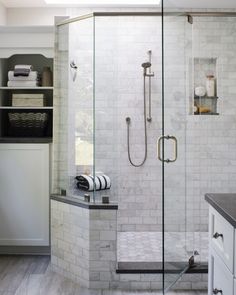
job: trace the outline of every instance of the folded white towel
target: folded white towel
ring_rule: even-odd
[[[9,81],[36,81],[38,77],[38,72],[36,71],[31,71],[29,74],[29,76],[14,76],[14,71],[9,71],[8,73],[8,77]]]
[[[38,81],[8,81],[7,86],[10,87],[37,87],[38,85]]]
[[[14,69],[25,69],[32,70],[33,69],[32,65],[25,65],[21,64],[19,65],[15,65]]]

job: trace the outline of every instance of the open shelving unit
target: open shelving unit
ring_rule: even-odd
[[[29,64],[33,66],[33,70],[42,73],[43,67],[50,67],[53,73],[54,43],[54,26],[28,26],[20,27],[0,26],[0,134],[1,188],[0,199],[4,212],[8,212],[8,222],[4,221],[6,215],[2,215],[0,235],[0,254],[15,254],[20,252],[24,254],[35,253],[44,255],[50,253],[50,244],[49,199],[53,171],[51,170],[53,127],[53,85],[49,87],[8,87],[8,70],[14,70],[15,64]],[[35,113],[46,113],[46,115],[38,115],[35,119]],[[12,100],[14,94],[22,94],[17,96]],[[35,85],[37,84],[20,84],[19,85]],[[34,113],[29,115],[24,113]],[[9,231],[9,228],[15,229]]]
[[[43,67],[50,67],[53,73],[54,43],[54,26],[0,26],[0,36],[1,40],[0,49],[0,143],[48,143],[52,142],[53,132],[53,86],[47,87],[7,87],[8,75],[8,71],[14,69],[15,64],[29,64],[33,65],[34,70],[42,74]],[[10,136],[9,131],[9,112],[16,113],[27,113],[31,112],[40,113],[47,113],[49,118],[47,127],[43,136],[30,137],[22,136]],[[44,94],[44,105],[39,107],[37,106],[28,107],[12,106],[12,94]]]
[[[34,87],[7,87],[8,75],[8,71],[13,70],[15,64],[29,64],[33,65],[34,70],[39,71],[37,72],[42,73],[43,67],[50,67],[53,72],[53,58],[43,56],[42,54],[15,54],[7,58],[0,58],[0,142],[33,142],[37,143],[47,142],[51,142],[53,134],[52,135],[53,125],[52,127],[53,119],[53,86],[47,87],[40,86]],[[39,137],[40,136],[32,137],[16,136],[12,137],[9,131],[9,113],[48,113],[48,123],[43,136]],[[44,95],[44,106],[34,106],[30,107],[16,106],[12,106],[12,94],[35,94],[39,93]]]

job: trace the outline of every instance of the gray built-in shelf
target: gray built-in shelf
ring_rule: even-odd
[[[0,86],[0,90],[37,90],[35,91],[40,90],[38,91],[43,90],[52,90],[55,88],[51,87],[45,87],[41,86],[35,87],[12,87],[4,86]]]
[[[17,107],[13,106],[15,107],[11,106],[0,106],[0,111],[1,109],[10,110],[51,110],[54,108],[49,106],[37,107]]]
[[[42,143],[40,144],[47,143],[51,143],[53,141],[52,137],[0,137],[0,143]]]

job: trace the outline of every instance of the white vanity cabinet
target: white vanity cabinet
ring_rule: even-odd
[[[236,295],[236,253],[235,228],[219,213],[210,205],[209,214],[209,272],[208,295],[216,294],[231,295]]]
[[[18,144],[0,144],[0,246],[49,246],[49,144]]]

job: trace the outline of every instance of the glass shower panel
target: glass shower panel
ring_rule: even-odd
[[[161,163],[157,160],[156,147],[156,139],[161,133],[161,17],[155,16],[149,14],[137,15],[130,13],[130,15],[110,16],[95,16],[95,129],[95,159],[96,173],[103,173],[111,178],[111,189],[96,193],[101,196],[108,195],[112,201],[117,201],[119,206],[118,213],[118,252],[117,259],[119,268],[137,266],[141,268],[157,268],[161,271],[162,263],[162,224],[161,183],[162,178]],[[145,159],[146,139],[147,139],[147,156],[144,165],[140,165]],[[151,61],[151,67],[145,68],[145,64]],[[131,164],[130,160],[136,165],[141,167],[136,167]],[[144,95],[144,78],[145,80],[145,98]],[[149,85],[151,96],[149,98]],[[144,97],[146,105],[144,109]],[[147,138],[145,138],[145,126]],[[152,119],[148,120],[149,115]]]
[[[207,238],[208,234],[208,206],[204,199],[205,193],[233,193],[236,189],[235,176],[236,172],[235,137],[236,139],[235,118],[236,106],[234,98],[236,93],[235,84],[235,79],[236,65],[235,56],[236,44],[234,34],[236,27],[236,17],[194,16],[192,26],[193,38],[193,101],[197,107],[197,111],[193,112],[189,122],[187,147],[192,150],[192,156],[188,161],[192,167],[192,177],[195,176],[195,182],[189,182],[189,191],[194,201],[194,205],[191,209],[194,218],[192,226],[197,236],[197,241],[200,261],[206,264],[208,253],[208,242]],[[201,86],[205,88],[208,75],[214,76],[216,86],[215,91],[215,95],[210,97],[208,93],[204,94],[199,99],[199,94],[194,93],[194,88]],[[205,108],[205,113],[198,110]]]
[[[106,17],[94,17],[94,43],[95,49],[94,56],[95,100],[94,118],[95,122],[94,147],[95,154],[94,157],[96,170],[94,174],[102,179],[104,175],[109,179],[111,184],[106,183],[107,187],[100,187],[100,189],[96,191],[96,199],[101,201],[103,196],[109,197],[110,201],[117,201],[118,188],[117,183],[117,178],[119,177],[118,164],[119,139],[117,133],[117,107],[118,101],[117,86],[117,81],[116,77],[117,73],[117,27],[116,17],[104,16]]]
[[[186,185],[187,181],[186,170],[186,125],[188,110],[189,90],[187,86],[189,62],[192,53],[191,32],[191,25],[188,23],[187,18],[174,10],[176,15],[169,16],[164,14],[163,19],[163,83],[164,87],[163,100],[163,134],[159,141],[159,157],[163,163],[164,174],[163,179],[163,229],[164,251],[163,255],[164,265],[164,288],[166,291],[171,288],[180,277],[186,272],[189,267],[189,259],[193,255],[194,245],[194,233],[189,231],[188,225],[192,217],[187,214],[187,202]]]
[[[59,192],[64,189],[69,196],[83,197],[85,192],[77,187],[77,180],[74,178],[79,175],[94,175],[94,147],[93,143],[94,129],[93,113],[94,109],[93,92],[93,19],[88,18],[80,21],[73,22],[59,26],[57,35],[58,41],[57,55],[58,67],[58,84],[56,88],[56,97],[59,119],[58,141],[55,142],[55,146],[58,150],[58,157],[59,173],[57,187]],[[90,191],[91,199],[93,199],[93,191]]]
[[[53,147],[54,158],[53,165],[54,163],[53,172],[53,193],[65,193],[68,189],[68,185],[67,154],[68,150],[66,145],[68,133],[67,123],[68,117],[68,95],[69,89],[68,84],[69,76],[68,78],[69,68],[69,26],[67,25],[57,27],[56,36],[55,60],[54,99],[54,109],[53,124],[54,128],[53,133],[54,146]],[[59,128],[55,128],[56,125]]]

